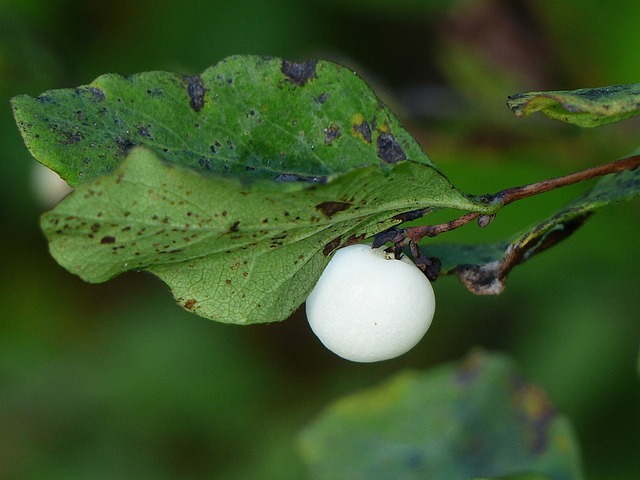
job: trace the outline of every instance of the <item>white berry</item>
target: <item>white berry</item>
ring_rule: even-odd
[[[390,256],[382,249],[373,249],[367,245],[353,245],[340,249],[335,253],[306,302],[307,319],[314,333],[329,350],[346,359],[358,362],[374,362],[394,358],[406,352],[418,343],[430,326],[435,310],[435,296],[430,282],[419,268],[407,257],[397,260]]]

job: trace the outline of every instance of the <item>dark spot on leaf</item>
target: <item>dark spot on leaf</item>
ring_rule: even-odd
[[[211,171],[213,170],[212,164],[211,164],[210,160],[207,159],[203,157],[202,156],[199,160],[199,165],[206,169],[206,170]]]
[[[502,261],[497,261],[482,265],[459,265],[455,270],[464,286],[473,293],[480,295],[496,295],[501,293],[504,289],[504,265]]]
[[[241,221],[236,221],[230,228],[230,232],[238,232],[239,230],[238,226],[240,222]]]
[[[393,216],[392,219],[401,221],[402,222],[407,222],[415,220],[421,218],[427,214],[428,214],[431,209],[427,208],[428,209],[422,209],[414,210]]]
[[[384,245],[389,242],[393,243],[397,243],[404,239],[404,233],[402,230],[398,230],[395,226],[389,229],[378,233],[374,235],[374,239],[372,243],[372,248],[378,248]]]
[[[614,85],[607,87],[603,87],[583,89],[576,90],[572,93],[581,97],[592,100],[596,100],[602,97],[610,95],[617,92],[624,91],[624,85]]]
[[[105,95],[103,91],[99,88],[95,87],[89,87],[89,89],[88,89],[93,95],[95,101],[102,101],[105,99]]]
[[[339,236],[333,239],[325,245],[322,251],[323,255],[327,256],[340,246],[341,242],[341,236]]]
[[[302,176],[297,174],[285,173],[278,175],[275,179],[276,181],[291,182],[310,182],[323,184],[327,182],[327,177],[319,176]]]
[[[316,77],[316,60],[311,60],[304,63],[297,63],[288,61],[283,59],[281,69],[283,73],[288,79],[292,83],[299,86],[304,86],[309,81]]]
[[[363,241],[365,237],[365,235],[364,234],[358,235],[352,234],[346,241],[343,246],[347,246],[357,244]]]
[[[194,299],[189,299],[185,301],[183,305],[185,309],[190,310],[194,309],[196,305],[197,301]]]
[[[53,97],[49,95],[42,95],[36,98],[36,100],[40,103],[57,103]],[[48,119],[45,120],[48,121]]]
[[[358,124],[354,124],[352,128],[355,133],[361,137],[366,143],[371,143],[372,139],[372,135],[371,128],[369,124],[366,120],[364,120]]]
[[[62,142],[62,144],[67,145],[75,144],[76,143],[80,142],[83,138],[84,137],[82,133],[78,131],[74,132],[61,132],[62,134],[65,138]]]
[[[342,133],[339,128],[336,124],[331,124],[331,126],[329,127],[324,129],[325,139],[325,144],[327,145],[331,145],[333,141],[340,137]]]
[[[124,156],[128,155],[131,150],[135,145],[135,144],[131,139],[125,138],[115,138],[115,141],[117,145],[119,150],[119,154]]]
[[[377,156],[387,163],[395,163],[402,160],[406,160],[407,158],[400,145],[395,139],[393,135],[387,133],[381,132],[377,140]]]
[[[148,126],[139,126],[138,129],[138,133],[142,136],[147,138],[151,138],[151,134],[149,133]]]
[[[323,213],[330,218],[335,214],[342,211],[349,209],[352,205],[351,203],[341,202],[335,202],[330,201],[326,202],[322,202],[315,207]]]
[[[325,92],[326,93],[323,93],[314,99],[317,103],[324,104],[328,100],[329,94]]]
[[[116,239],[115,237],[111,236],[106,236],[102,238],[100,242],[102,244],[111,244],[115,243]]]
[[[187,91],[190,98],[190,106],[195,112],[199,112],[203,108],[205,100],[205,96],[206,90],[202,82],[200,76],[191,76],[184,79],[187,84]]]

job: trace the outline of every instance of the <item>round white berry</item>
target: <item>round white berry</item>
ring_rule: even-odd
[[[306,302],[307,319],[314,333],[329,350],[346,359],[358,362],[374,362],[394,358],[406,352],[418,343],[430,326],[435,310],[435,297],[431,284],[422,271],[407,256],[398,261],[381,249],[373,249],[367,245],[353,245],[338,250],[331,259]]]

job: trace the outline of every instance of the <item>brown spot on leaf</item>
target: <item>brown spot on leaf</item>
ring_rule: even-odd
[[[319,210],[323,213],[330,218],[335,214],[341,211],[349,209],[352,205],[351,203],[341,202],[327,201],[329,202],[323,202],[315,206]]]
[[[339,236],[333,239],[325,245],[322,251],[323,255],[327,256],[340,246],[341,242],[341,236]]]
[[[504,265],[502,261],[496,261],[482,265],[461,265],[456,268],[456,272],[464,286],[473,293],[479,295],[499,295],[504,289]]]
[[[116,242],[116,238],[112,236],[106,236],[102,238],[100,242],[102,244],[112,244]]]
[[[183,305],[185,309],[189,310],[193,310],[195,308],[197,301],[194,299],[189,299],[185,301]]]
[[[397,142],[392,134],[381,132],[378,137],[377,142],[377,156],[387,163],[395,163],[402,160],[406,160],[406,156],[399,143]]]
[[[352,234],[347,240],[344,244],[343,246],[347,246],[360,243],[363,239],[364,241],[365,236],[364,234],[358,235]]]
[[[372,135],[371,128],[369,124],[365,119],[361,123],[357,123],[352,126],[353,132],[361,138],[366,143],[370,144],[372,140]]]
[[[331,124],[331,126],[329,127],[324,129],[325,139],[325,141],[324,141],[326,145],[331,145],[333,141],[339,138],[342,134],[342,133],[339,127],[335,124]]]
[[[304,63],[297,63],[286,60],[283,59],[281,69],[283,73],[291,83],[300,86],[304,86],[309,81],[316,78],[316,60],[311,60]]]

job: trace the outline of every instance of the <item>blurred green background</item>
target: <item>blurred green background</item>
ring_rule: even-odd
[[[354,365],[332,355],[313,337],[301,312],[279,324],[250,327],[225,326],[188,314],[176,306],[165,285],[146,274],[128,274],[102,285],[86,285],[55,264],[38,229],[38,215],[46,208],[32,187],[35,163],[24,147],[13,122],[8,101],[14,95],[85,84],[106,72],[131,74],[151,69],[195,74],[232,53],[268,54],[302,60],[317,57],[339,61],[357,70],[394,109],[436,163],[458,187],[471,193],[488,193],[617,159],[639,146],[638,120],[584,131],[539,117],[515,120],[503,103],[510,93],[546,89],[568,89],[640,81],[640,2],[629,0],[612,4],[595,0],[531,1],[322,0],[166,1],[2,0],[0,7],[0,223],[0,479],[100,478],[173,479],[302,479],[307,475],[295,448],[298,431],[333,399],[377,382],[404,368],[423,369],[462,356],[475,345],[511,353],[527,376],[546,389],[555,404],[575,422],[589,479],[635,479],[640,475],[640,391],[638,379],[639,310],[640,212],[637,202],[611,207],[597,214],[574,237],[512,272],[505,294],[495,298],[472,296],[453,278],[441,278],[434,284],[439,304],[433,326],[418,347],[404,357],[377,365]],[[544,217],[589,186],[582,184],[508,207],[485,231],[469,226],[438,241],[489,241],[500,239]]]

